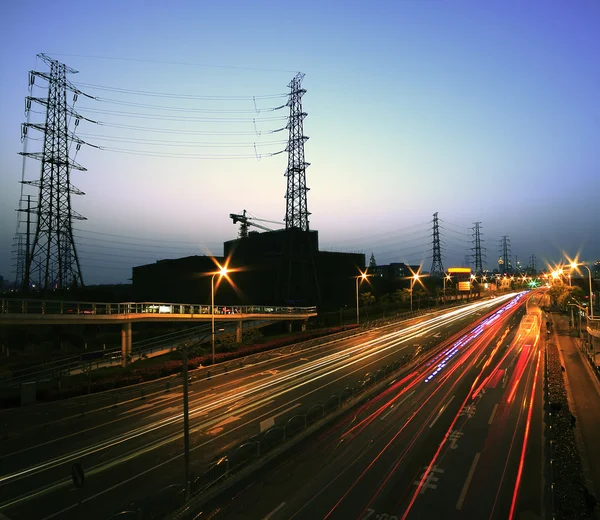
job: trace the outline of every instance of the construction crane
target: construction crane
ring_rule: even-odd
[[[278,225],[282,227],[282,223],[276,221],[248,216],[245,208],[241,214],[235,214],[231,213],[229,216],[232,220],[234,224],[240,223],[239,238],[246,238],[248,235],[248,230],[249,226],[253,226],[266,231],[273,231],[273,229],[264,225],[258,222],[264,222]]]

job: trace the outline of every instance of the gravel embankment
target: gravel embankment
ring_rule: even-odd
[[[584,496],[584,478],[580,456],[576,443],[572,422],[572,416],[569,407],[561,363],[557,346],[554,342],[547,342],[547,384],[548,412],[547,416],[549,437],[551,444],[550,456],[552,461],[552,472],[555,518],[559,519],[574,519],[586,517],[586,506]]]

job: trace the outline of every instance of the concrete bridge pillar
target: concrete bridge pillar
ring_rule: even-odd
[[[127,366],[131,356],[132,346],[132,322],[126,322],[122,324],[121,336],[122,350],[122,365],[123,367]]]
[[[241,343],[242,341],[242,320],[240,320],[237,322],[236,331],[236,341],[237,343]]]
[[[293,323],[294,322],[291,321],[287,322],[287,330],[290,334],[292,331],[292,327]]]

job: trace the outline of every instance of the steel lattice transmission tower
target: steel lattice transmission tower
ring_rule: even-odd
[[[307,91],[300,86],[305,74],[299,72],[288,85],[291,89],[287,105],[291,108],[287,127],[289,131],[289,138],[286,150],[288,154],[288,165],[285,175],[287,179],[285,229],[295,228],[305,231],[309,230],[309,213],[307,207],[307,191],[310,189],[306,187],[306,168],[310,163],[305,162],[304,144],[308,139],[303,133],[303,120],[308,114],[302,111],[302,97]]]
[[[536,260],[536,255],[532,253],[529,260],[529,264],[528,268],[529,274],[533,274],[533,275],[537,273]]]
[[[501,256],[499,260],[501,274],[508,274],[512,272],[511,257],[511,252],[510,239],[505,234],[502,238],[500,244],[500,252]]]
[[[433,214],[432,242],[432,261],[431,274],[437,273],[438,274],[443,274],[444,270],[441,257],[441,251],[440,238],[439,225],[438,212]]]
[[[72,142],[77,143],[76,150],[83,144],[87,144],[68,131],[68,119],[74,117],[76,126],[82,117],[69,106],[67,100],[67,92],[74,92],[73,102],[81,92],[67,80],[67,73],[77,73],[77,71],[41,53],[39,58],[51,68],[49,72],[30,71],[30,85],[34,82],[36,77],[42,78],[48,82],[48,97],[44,99],[30,96],[26,97],[26,111],[29,112],[32,101],[46,107],[46,117],[45,124],[27,123],[22,124],[22,137],[26,138],[28,129],[34,129],[44,133],[42,152],[20,152],[24,156],[41,160],[41,173],[38,181],[24,181],[24,183],[38,188],[37,208],[32,210],[36,218],[34,235],[26,259],[23,277],[23,287],[28,288],[32,283],[40,290],[59,290],[82,286],[84,282],[73,236],[72,220],[86,220],[71,208],[71,194],[84,194],[72,185],[70,177],[72,169],[86,171],[86,169],[70,159],[69,154]]]
[[[472,242],[475,246],[471,248],[474,252],[472,256],[474,260],[474,272],[476,276],[481,276],[483,273],[483,258],[485,258],[485,254],[481,251],[485,251],[485,247],[482,247],[483,239],[481,238],[482,234],[481,229],[481,222],[475,222],[473,228],[473,238]]]

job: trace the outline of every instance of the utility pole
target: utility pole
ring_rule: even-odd
[[[15,211],[26,214],[26,222],[25,243],[23,243],[23,233],[17,231],[18,241],[17,257],[16,286],[23,290],[27,290],[30,277],[29,274],[29,269],[30,263],[29,259],[31,248],[31,215],[32,211],[31,206],[31,195],[26,195],[27,201],[26,209],[19,208]],[[19,223],[21,220],[19,217]]]
[[[183,347],[183,364],[182,368],[183,382],[183,396],[184,442],[185,488],[185,501],[189,501],[190,495],[191,480],[190,473],[190,450],[189,427],[189,401],[188,378],[188,343],[186,342]]]

